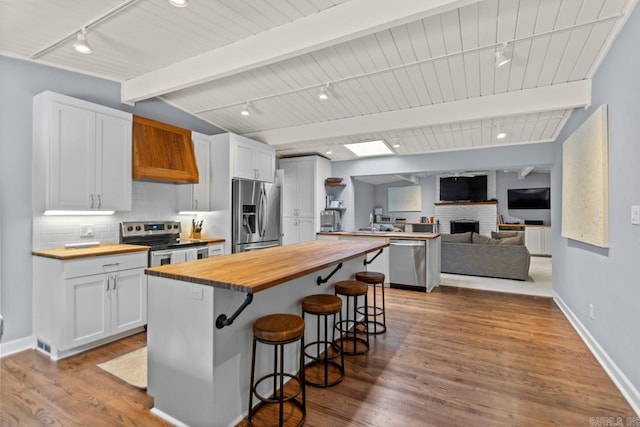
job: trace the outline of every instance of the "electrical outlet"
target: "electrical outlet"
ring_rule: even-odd
[[[631,223],[635,225],[640,225],[640,206],[635,205],[637,206],[631,206]]]
[[[194,287],[190,287],[190,298],[193,299],[198,300],[202,300],[203,298],[203,289],[201,288]]]
[[[596,318],[594,316],[594,306],[593,304],[589,304],[589,315],[591,319],[592,319]]]
[[[79,227],[81,227],[80,236],[83,237],[93,237],[94,235],[94,225],[92,224],[83,224]]]

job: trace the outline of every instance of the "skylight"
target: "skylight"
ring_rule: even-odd
[[[356,156],[361,157],[369,156],[388,155],[395,153],[386,145],[384,141],[380,140],[371,141],[356,143],[346,144],[343,146],[353,152]]]

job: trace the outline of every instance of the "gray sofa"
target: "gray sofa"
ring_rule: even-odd
[[[467,233],[447,234],[441,234],[441,273],[450,273],[512,279],[527,280],[530,262],[530,255],[524,243],[524,236],[522,232],[508,232],[492,233],[492,237],[483,236],[476,233],[468,232]]]

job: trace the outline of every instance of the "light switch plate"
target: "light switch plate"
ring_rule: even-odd
[[[635,225],[640,225],[640,206],[631,206],[631,223]]]
[[[81,224],[81,228],[80,235],[82,237],[93,237],[94,235],[94,225],[92,224]]]

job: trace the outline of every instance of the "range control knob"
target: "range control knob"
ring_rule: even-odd
[[[127,229],[127,231],[131,232],[133,230],[133,226],[128,226]]]
[[[139,225],[135,227],[136,231],[140,231],[141,229],[141,225],[140,227]]]

